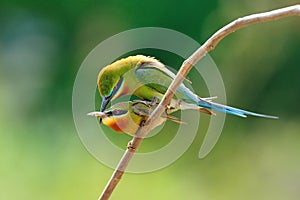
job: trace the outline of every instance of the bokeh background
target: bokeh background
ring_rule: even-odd
[[[56,1],[5,1],[0,2],[0,177],[0,200],[31,199],[51,200],[56,199],[97,199],[113,171],[100,163],[90,155],[80,141],[73,123],[72,112],[72,89],[77,70],[85,57],[98,43],[115,34],[128,29],[149,26],[170,28],[183,33],[202,43],[214,32],[227,23],[241,16],[299,3],[295,0],[284,0],[241,1],[231,0],[192,1],[188,0],[182,2],[153,0],[147,3],[139,1],[70,1],[66,0]],[[300,93],[299,89],[300,59],[300,24],[299,17],[290,17],[278,21],[255,25],[236,32],[225,39],[210,54],[216,63],[223,77],[227,93],[227,103],[244,108],[280,116],[280,120],[270,120],[254,118],[243,119],[228,115],[221,138],[211,153],[203,160],[198,159],[198,151],[204,135],[199,133],[192,145],[182,157],[169,167],[155,172],[143,174],[126,174],[110,199],[213,199],[217,200],[230,199],[300,199]],[[153,54],[169,66],[180,66],[180,59],[174,59],[160,51]],[[130,138],[124,135],[116,135],[111,137],[120,138],[120,146],[125,145]]]

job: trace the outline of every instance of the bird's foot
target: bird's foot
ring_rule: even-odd
[[[157,104],[158,102],[158,98],[155,96],[154,96],[152,101],[150,103],[151,106],[153,106]]]

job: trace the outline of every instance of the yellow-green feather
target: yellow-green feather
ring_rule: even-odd
[[[138,56],[131,56],[117,61],[107,66],[100,71],[98,75],[98,79],[97,82],[99,91],[102,97],[103,96],[108,96],[111,92],[113,88],[117,83],[121,76],[123,75],[130,70],[134,69],[139,66],[146,62],[160,62],[154,58],[141,55],[136,55]]]

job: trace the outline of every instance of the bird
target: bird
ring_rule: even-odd
[[[103,112],[109,103],[114,100],[123,96],[134,95],[142,100],[151,101],[155,98],[157,98],[159,103],[162,99],[169,86],[175,77],[175,74],[171,71],[161,62],[153,57],[142,55],[137,55],[131,56],[116,61],[101,69],[97,78],[97,84],[100,96],[102,97],[102,101],[100,109],[100,112]],[[277,117],[248,111],[217,103],[212,101],[213,98],[202,98],[195,94],[182,83],[178,88],[170,103],[171,107],[179,107],[179,109],[183,109],[186,104],[190,105],[193,104],[201,108],[203,112],[210,114],[214,111],[226,113],[246,118],[249,115],[253,116],[276,119]]]
[[[109,108],[102,112],[91,112],[86,115],[93,116],[102,119],[102,123],[115,131],[119,133],[125,133],[131,136],[135,136],[134,135],[143,122],[145,122],[153,111],[158,105],[157,101],[147,101],[139,100],[131,101],[119,102],[113,105]],[[181,124],[186,123],[168,114],[175,112],[179,108],[168,108],[167,112],[164,113],[156,122],[152,127],[152,129],[160,125],[167,120],[170,120],[177,123]]]

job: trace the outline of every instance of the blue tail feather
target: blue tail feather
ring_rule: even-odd
[[[196,95],[183,85],[182,85],[178,88],[177,93],[178,93],[185,97],[188,100],[198,104],[198,106],[206,108],[211,110],[216,111],[222,112],[238,116],[246,118],[248,114],[249,115],[267,118],[277,119],[279,117],[273,116],[272,116],[256,113],[250,111],[246,111],[241,109],[235,108],[228,106],[216,103],[210,101],[214,98],[201,98]]]
[[[202,107],[207,108],[212,110],[226,113],[230,114],[235,115],[246,118],[248,114],[249,115],[260,117],[276,119],[279,117],[273,116],[272,116],[256,113],[250,111],[246,111],[241,109],[235,108],[228,106],[212,102],[207,101],[203,99],[199,98],[198,105]]]

